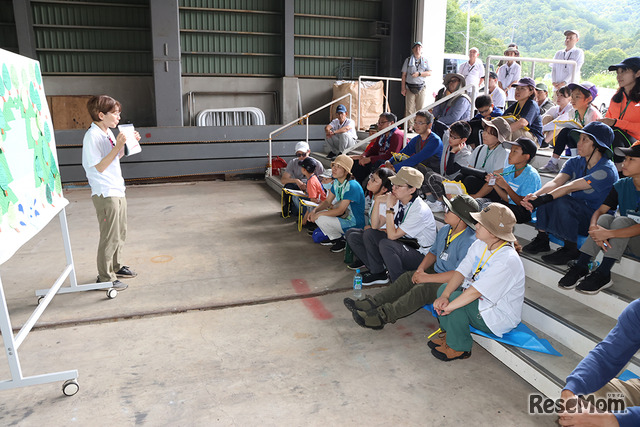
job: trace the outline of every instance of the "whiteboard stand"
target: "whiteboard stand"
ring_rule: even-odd
[[[76,394],[79,389],[77,381],[79,371],[75,370],[23,377],[18,355],[18,349],[53,298],[56,293],[65,293],[92,290],[108,289],[108,293],[112,285],[110,282],[85,285],[77,285],[71,249],[65,207],[58,214],[60,220],[61,228],[67,263],[66,267],[50,289],[36,291],[36,295],[40,296],[37,307],[18,333],[14,337],[2,283],[0,279],[0,327],[11,374],[11,380],[0,381],[0,390],[4,390],[59,381],[65,381],[62,388],[64,395],[71,396]],[[70,287],[61,287],[68,276],[71,283]]]

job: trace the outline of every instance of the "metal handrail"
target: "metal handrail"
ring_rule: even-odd
[[[309,118],[310,116],[339,101],[348,97],[349,99],[349,113],[353,112],[352,111],[352,96],[350,93],[342,96],[329,102],[318,108],[306,114],[301,116],[294,120],[278,128],[270,133],[268,138],[269,144],[268,163],[267,172],[267,176],[272,176],[272,141],[273,135],[281,131],[285,131],[294,125],[301,124],[301,120],[306,120],[306,140],[308,144],[309,138]]]
[[[541,58],[521,57],[502,56],[494,55],[489,55],[486,60],[485,65],[485,76],[488,76],[490,72],[490,61],[495,59],[496,60],[501,60],[510,61],[514,60],[520,62],[532,62],[531,77],[533,78],[535,74],[535,64],[538,63],[563,64],[574,65],[572,73],[572,80],[575,81],[577,76],[577,62],[574,60],[546,59]],[[484,93],[488,93],[488,84],[485,84],[484,89]]]
[[[357,129],[360,130],[361,122],[361,83],[363,79],[368,80],[383,80],[387,81],[385,88],[385,100],[387,106],[389,97],[388,94],[389,90],[389,86],[388,81],[402,81],[402,78],[385,77],[379,76],[359,76],[358,81],[358,95],[357,124]],[[383,107],[384,111],[388,110]]]
[[[346,154],[358,148],[369,144],[369,142],[379,137],[393,128],[403,124],[415,117],[417,112],[410,115],[379,131],[359,142],[352,147],[346,149],[342,154]],[[430,110],[439,105],[444,103],[457,96],[469,92],[471,93],[471,98],[474,99],[478,88],[474,85],[468,85],[458,90],[423,108],[423,110]],[[473,104],[469,107],[473,112]]]

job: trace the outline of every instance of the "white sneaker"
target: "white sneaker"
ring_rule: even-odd
[[[551,173],[556,173],[560,171],[560,167],[559,167],[558,163],[555,163],[551,160],[549,160],[547,164],[543,167],[537,170],[540,172]]]
[[[440,212],[444,212],[444,205],[442,201],[439,201],[431,202],[427,200],[426,202],[427,204],[430,208],[433,213]]]

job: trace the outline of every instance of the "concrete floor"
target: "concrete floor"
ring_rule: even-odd
[[[24,376],[78,368],[80,392],[71,398],[63,396],[59,382],[0,392],[0,425],[239,425],[434,425],[513,426],[554,425],[554,419],[526,415],[528,394],[536,391],[476,344],[469,360],[445,363],[431,357],[425,337],[437,327],[434,318],[422,311],[378,332],[357,327],[341,300],[348,295],[352,274],[342,263],[342,254],[331,254],[326,247],[313,244],[307,233],[298,233],[292,221],[279,218],[279,197],[261,181],[234,181],[128,187],[129,227],[126,260],[140,276],[128,282],[130,288],[109,301],[102,290],[56,296],[19,351]],[[56,219],[0,268],[13,326],[21,326],[36,305],[34,290],[49,286],[65,267],[59,223]],[[66,189],[67,213],[79,284],[95,281],[95,254],[98,231],[89,189]],[[0,358],[0,380],[10,378],[4,354]]]

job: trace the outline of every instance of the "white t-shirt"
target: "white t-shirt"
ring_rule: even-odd
[[[503,169],[508,158],[508,154],[505,148],[499,143],[493,150],[489,150],[488,146],[484,144],[480,144],[473,151],[470,158],[470,167],[483,170],[487,172],[492,172],[499,169]]]
[[[525,291],[525,273],[520,257],[514,248],[509,243],[492,253],[487,249],[484,253],[487,244],[477,239],[472,245],[456,270],[465,277],[462,287],[466,289],[471,285],[482,294],[477,305],[483,320],[492,332],[499,337],[516,327],[520,323]],[[478,266],[483,266],[472,282],[472,277]],[[482,261],[483,251],[485,256]]]
[[[342,128],[346,126],[350,126],[350,130],[349,130],[345,133],[351,137],[351,138],[356,139],[357,139],[356,127],[354,120],[348,118],[342,123],[341,124],[337,118],[333,119],[330,123],[330,127],[331,127],[333,131],[335,131]]]
[[[94,122],[84,135],[82,155],[82,164],[84,169],[92,191],[92,195],[101,195],[104,197],[125,197],[125,185],[120,166],[119,155],[112,161],[102,173],[98,172],[95,166],[111,151],[115,143],[116,139],[109,128],[105,134]]]
[[[567,51],[564,49],[557,51],[553,59],[570,60],[574,60],[577,64],[577,71],[575,80],[572,79],[573,66],[566,64],[551,64],[552,72],[552,82],[555,83],[565,82],[566,84],[573,83],[578,83],[580,80],[580,71],[584,61],[584,54],[583,50],[575,47]]]
[[[482,62],[478,57],[472,66],[468,61],[460,65],[457,72],[465,77],[466,85],[475,84],[473,85],[479,86],[480,80],[481,78],[485,77],[485,70]]]
[[[504,64],[498,69],[497,73],[498,77],[498,81],[501,83],[503,88],[507,87],[511,84],[520,80],[521,74],[521,67],[518,63],[514,61],[512,65]],[[507,92],[507,101],[515,101],[515,87],[510,87]]]
[[[505,93],[501,88],[496,85],[494,91],[490,93],[490,96],[494,105],[494,107],[498,108],[504,111],[506,107],[506,102],[507,98]]]
[[[398,226],[405,234],[408,237],[417,239],[420,246],[418,250],[420,253],[426,255],[432,245],[435,241],[437,232],[435,220],[431,210],[422,198],[418,197],[413,201],[408,204],[408,211],[406,207],[404,217]],[[393,208],[398,216],[400,202],[398,201]]]
[[[572,106],[569,102],[565,107],[561,109],[560,105],[555,105],[548,110],[546,114],[543,115],[545,116],[549,116],[553,118],[553,119],[557,119],[560,116],[572,110],[573,108]]]

